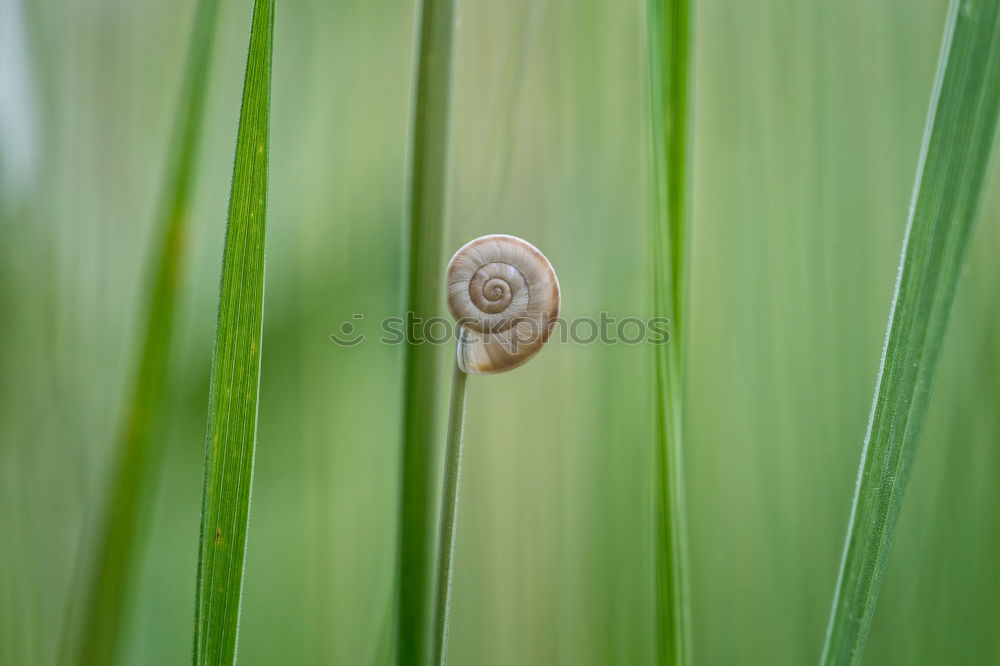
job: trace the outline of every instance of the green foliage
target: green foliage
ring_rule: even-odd
[[[65,649],[72,664],[114,664],[137,568],[142,559],[148,529],[149,507],[159,474],[158,469],[166,439],[163,432],[173,350],[173,342],[185,238],[190,212],[190,196],[194,178],[218,0],[200,0],[195,14],[176,121],[155,229],[157,241],[151,252],[150,270],[143,306],[146,310],[142,336],[138,341],[138,367],[124,411],[124,421],[116,441],[110,485],[94,561],[84,571],[89,578],[82,596],[84,603],[78,619],[74,619]]]
[[[452,603],[452,586],[454,574],[455,535],[458,519],[458,502],[461,473],[467,375],[455,363],[453,374],[446,443],[438,543],[437,548],[436,584],[433,623],[433,640],[432,665],[443,666],[447,663],[448,636]]]
[[[863,451],[848,533],[822,660],[824,664],[860,664],[885,570],[889,551],[913,457],[921,432],[958,281],[978,209],[1000,109],[1000,5],[992,0],[954,0],[951,6],[920,159],[878,379]],[[953,447],[959,442],[939,442]]]
[[[691,0],[647,0],[647,14],[650,81],[649,93],[650,119],[650,190],[652,195],[651,238],[652,252],[653,316],[672,320],[671,343],[654,347],[655,442],[656,462],[654,488],[657,636],[660,664],[686,664],[690,660],[689,585],[687,578],[683,446],[685,340],[689,231],[689,186],[691,18]]]
[[[698,0],[693,12],[689,276],[685,329],[684,450],[693,664],[788,666],[816,663],[823,645],[948,1]],[[252,517],[239,636],[239,664],[386,664],[395,622],[402,349],[378,343],[378,320],[403,308],[407,255],[400,236],[413,88],[415,3],[309,0],[282,4],[276,28],[268,209],[267,298]],[[0,665],[56,664],[68,602],[84,596],[71,585],[89,529],[103,513],[113,449],[136,372],[128,362],[145,334],[138,308],[160,236],[151,237],[150,200],[161,192],[165,152],[193,16],[200,0],[131,0],[110,11],[107,0],[17,0],[0,4],[0,82],[13,85],[24,70],[34,99],[0,93],[0,501]],[[657,664],[652,499],[654,421],[649,347],[641,346],[552,343],[525,368],[470,385],[448,654],[451,665],[646,666]],[[449,125],[449,211],[444,248],[499,230],[537,241],[560,273],[566,318],[649,315],[646,54],[640,47],[645,3],[604,0],[508,0],[460,4],[455,31],[455,76]],[[864,663],[876,666],[999,664],[1000,507],[1000,372],[1000,261],[1000,171],[993,162],[941,352],[939,368],[865,650]],[[191,659],[193,566],[197,553],[209,366],[240,92],[252,2],[220,3],[196,174],[193,178],[170,370],[170,409],[144,546],[117,651],[119,665],[175,666]],[[12,182],[21,139],[18,110],[34,121],[35,171]],[[437,452],[443,445],[449,348],[439,346]],[[364,343],[342,349],[328,339],[346,321],[368,336]],[[26,57],[8,55],[23,22]]]
[[[235,660],[244,577],[245,553],[255,449],[259,390],[264,289],[264,258],[268,186],[269,128],[274,12],[274,0],[255,0],[239,124],[220,285],[218,315],[212,361],[197,583],[194,647],[194,664],[233,664]]]
[[[408,263],[405,310],[414,315],[405,350],[399,520],[395,651],[398,664],[423,666],[431,658],[431,600],[433,593],[433,563],[438,499],[435,466],[439,458],[438,427],[438,372],[441,349],[426,342],[417,342],[417,332],[412,327],[440,313],[443,290],[442,253],[448,170],[448,145],[454,14],[454,0],[426,0],[421,2],[410,158],[408,216]]]

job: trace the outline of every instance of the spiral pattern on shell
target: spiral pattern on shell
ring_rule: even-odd
[[[478,238],[468,243],[456,252],[449,263],[447,273],[447,298],[449,309],[461,326],[457,355],[460,368],[469,374],[487,374],[501,372],[519,366],[537,353],[547,340],[558,315],[560,296],[558,280],[550,263],[540,251],[528,242],[513,236],[497,234]]]

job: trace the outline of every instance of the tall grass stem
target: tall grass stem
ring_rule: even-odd
[[[685,331],[686,324],[689,227],[691,33],[691,0],[647,0],[647,43],[649,59],[650,173],[653,316],[671,319],[672,325],[670,344],[654,346],[655,448],[654,494],[657,651],[659,664],[687,664],[690,660],[689,617],[684,476],[683,472]]]
[[[423,0],[419,6],[416,66],[407,205],[407,256],[406,311],[411,314],[404,356],[403,401],[395,622],[395,657],[399,666],[426,666],[431,658],[431,599],[433,592],[433,557],[436,530],[438,438],[438,398],[440,349],[420,340],[419,322],[440,314],[443,290],[442,248],[447,196],[449,123],[455,0]]]
[[[909,472],[926,412],[957,285],[977,213],[1000,111],[1000,4],[993,0],[952,0],[920,156],[880,367],[867,429],[844,550],[821,661],[826,666],[860,663],[872,620]]]
[[[434,641],[433,664],[443,666],[447,663],[448,637],[451,609],[452,586],[454,574],[455,537],[459,510],[459,497],[462,457],[466,386],[467,375],[460,369],[456,359],[453,374],[446,443],[437,554],[435,607],[434,612]]]

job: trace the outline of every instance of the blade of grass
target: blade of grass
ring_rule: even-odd
[[[238,130],[221,277],[218,314],[212,361],[196,594],[196,607],[193,660],[195,664],[233,664],[235,660],[242,595],[258,409],[264,288],[265,221],[267,205],[271,71],[273,44],[274,0],[255,0]]]
[[[453,375],[447,434],[437,553],[436,586],[434,614],[434,638],[432,663],[436,666],[444,666],[447,662],[448,634],[451,609],[451,593],[454,569],[455,534],[458,517],[458,498],[461,474],[462,445],[465,410],[466,380],[467,376],[459,367],[456,359]]]
[[[424,665],[430,660],[431,598],[433,591],[432,557],[435,540],[437,496],[435,482],[438,369],[439,349],[421,341],[420,322],[438,314],[443,292],[443,269],[441,257],[446,200],[448,136],[452,66],[452,38],[454,18],[454,0],[423,0],[420,10],[415,92],[409,171],[408,230],[408,270],[406,300],[408,337],[405,349],[403,411],[395,631],[395,655],[399,665]]]
[[[83,571],[88,580],[81,582],[84,600],[79,622],[72,620],[70,631],[79,633],[63,645],[70,663],[91,664],[114,664],[133,577],[143,554],[145,535],[143,520],[148,512],[165,438],[161,430],[168,393],[170,360],[191,189],[199,141],[218,0],[200,0],[195,14],[159,207],[155,223],[158,238],[151,251],[150,271],[147,280],[143,333],[139,343],[137,369],[115,445],[112,472],[93,562]]]
[[[654,493],[656,529],[655,553],[657,640],[658,664],[688,664],[690,652],[683,467],[683,418],[688,235],[689,142],[691,30],[691,0],[646,0],[650,81],[649,96],[650,128],[650,189],[653,197],[651,223],[654,316],[673,319],[671,343],[654,346],[655,423],[656,427]]]
[[[931,389],[960,271],[978,208],[1000,109],[1000,5],[994,0],[952,0],[925,132],[877,383],[865,440],[839,577],[821,659],[823,664],[860,664],[883,576],[908,474],[929,401]]]

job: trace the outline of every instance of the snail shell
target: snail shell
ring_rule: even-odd
[[[538,352],[547,340],[556,321],[560,303],[560,291],[555,271],[545,256],[531,244],[514,236],[496,234],[477,238],[458,250],[449,263],[447,271],[447,300],[450,311],[460,325],[457,358],[460,369],[468,374],[492,374],[512,369],[524,363]]]

